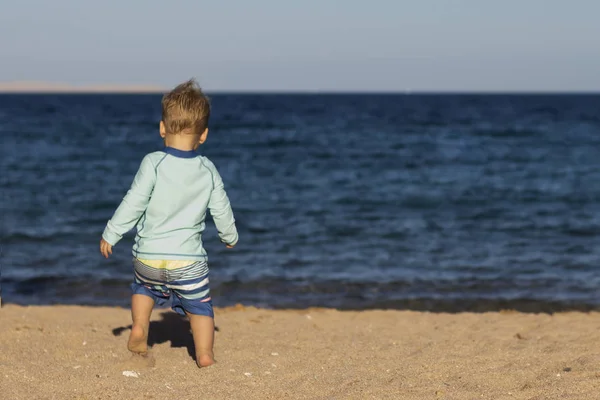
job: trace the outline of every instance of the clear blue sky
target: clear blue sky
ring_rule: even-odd
[[[526,90],[581,91],[600,90],[600,1],[594,0],[282,0],[120,0],[91,1],[77,0],[0,0],[0,81],[31,80],[77,84],[155,84],[169,86],[194,75],[207,90],[302,90],[437,91]]]

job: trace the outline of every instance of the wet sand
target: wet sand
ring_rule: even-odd
[[[0,311],[0,399],[295,399],[600,399],[600,313],[527,314],[512,312],[443,314],[403,311],[342,312],[326,309],[276,311],[241,307],[216,310],[216,366],[198,370],[192,358],[192,340],[187,321],[166,310],[155,310],[151,327],[151,355],[147,358],[131,357],[126,348],[130,319],[128,309],[72,306],[24,307],[6,304]]]

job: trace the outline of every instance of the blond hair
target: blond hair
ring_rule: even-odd
[[[162,99],[162,119],[167,134],[188,134],[201,135],[208,126],[210,114],[210,105],[208,97],[204,94],[194,79],[191,79],[179,85],[169,92],[164,95]]]

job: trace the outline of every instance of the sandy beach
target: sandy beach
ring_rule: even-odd
[[[191,339],[188,323],[168,310],[155,310],[151,327],[151,356],[147,359],[131,357],[125,348],[130,318],[128,309],[72,306],[25,307],[7,304],[0,311],[0,399],[11,399],[284,399],[600,399],[600,313],[525,314],[515,312],[442,314],[402,311],[343,312],[327,309],[273,311],[239,306],[216,311],[216,366],[199,370],[190,355]]]

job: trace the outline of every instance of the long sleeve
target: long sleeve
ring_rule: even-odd
[[[238,233],[235,225],[235,221],[231,205],[227,195],[225,191],[223,182],[221,177],[214,165],[211,165],[211,170],[213,177],[213,189],[211,193],[208,205],[209,210],[217,229],[220,240],[227,245],[234,246],[238,240]]]
[[[146,210],[156,181],[156,173],[154,165],[147,155],[142,161],[138,171],[129,190],[112,217],[108,222],[102,236],[105,241],[114,246],[120,241],[123,235],[134,227],[137,222]]]

